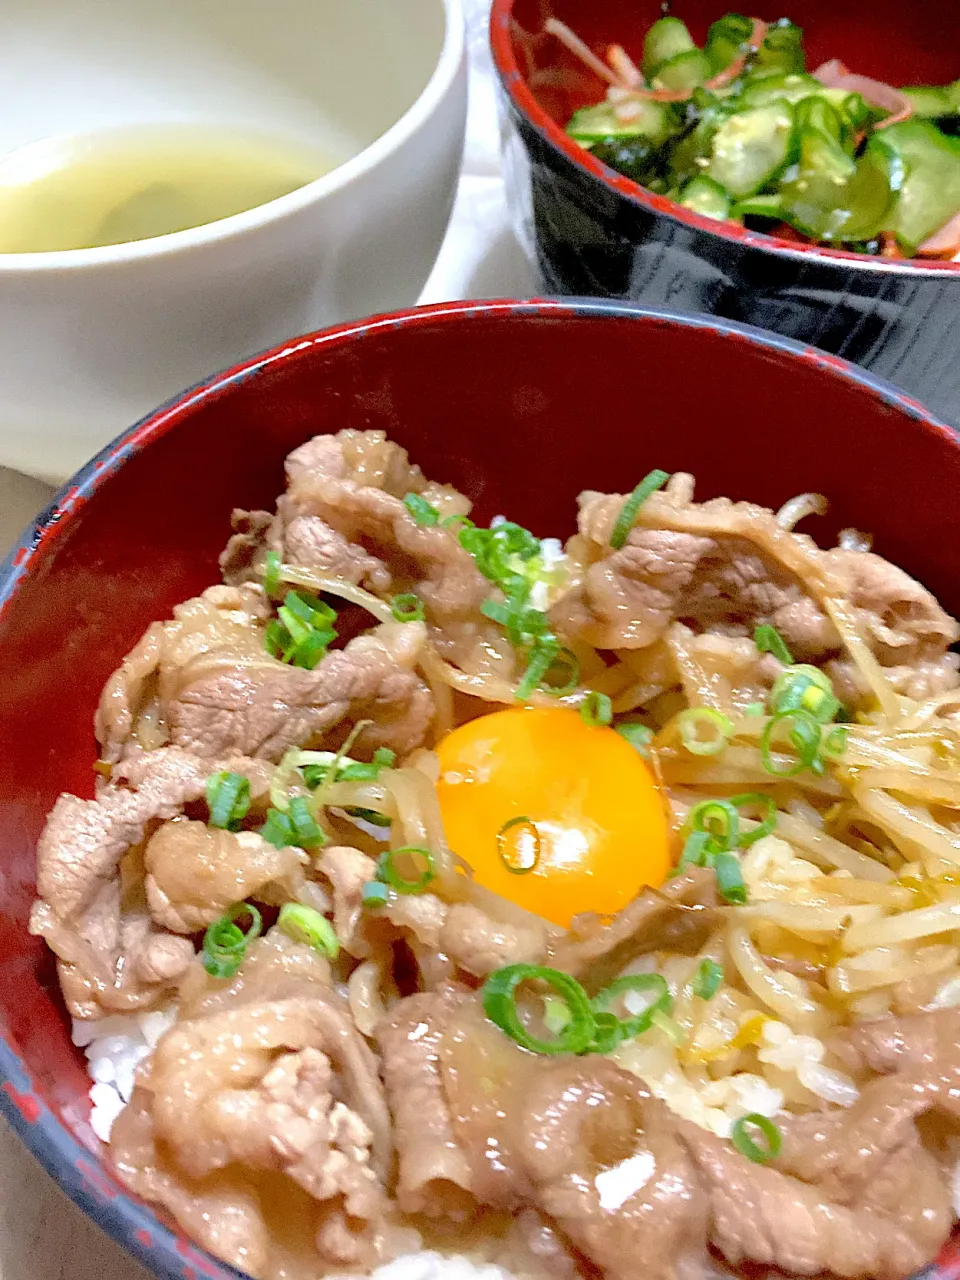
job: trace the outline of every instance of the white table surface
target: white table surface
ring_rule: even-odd
[[[435,270],[421,296],[424,303],[466,297],[527,296],[533,291],[532,278],[509,227],[498,165],[496,111],[486,45],[485,16],[488,0],[465,0],[471,30],[471,104],[464,172],[450,229]],[[0,1280],[149,1280],[148,1273],[76,1209],[0,1120]],[[46,504],[54,490],[37,480],[0,468],[0,558],[36,512]]]

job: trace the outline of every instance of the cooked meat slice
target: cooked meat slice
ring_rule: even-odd
[[[945,1213],[942,1189],[928,1215],[903,1209],[888,1176],[871,1181],[861,1199],[850,1205],[831,1199],[818,1188],[769,1166],[751,1162],[713,1134],[681,1120],[677,1125],[709,1193],[710,1241],[734,1267],[746,1261],[767,1264],[796,1275],[817,1275],[826,1271],[842,1277],[902,1280],[932,1259],[949,1231],[951,1213]],[[918,1167],[898,1155],[888,1157],[887,1168],[900,1177]],[[928,1176],[921,1185],[926,1193],[933,1190]]]
[[[541,1212],[532,1207],[520,1211],[513,1220],[502,1250],[495,1261],[509,1272],[536,1280],[580,1280],[584,1273],[572,1249],[556,1226]]]
[[[831,621],[806,594],[798,578],[743,537],[704,537],[667,529],[634,528],[623,547],[588,567],[581,586],[557,602],[551,618],[562,633],[575,636],[601,649],[644,648],[662,636],[673,621],[685,622],[696,630],[751,635],[758,622],[776,626],[799,662],[839,649],[840,639]]]
[[[192,1020],[247,1006],[292,1000],[297,998],[312,999],[318,992],[323,998],[332,984],[330,963],[316,948],[294,941],[275,927],[248,947],[242,966],[230,980],[211,978],[199,958],[191,966],[179,987],[181,1020]]]
[[[174,608],[174,620],[154,623],[106,683],[97,709],[95,728],[103,759],[113,764],[137,745],[152,750],[170,740],[166,711],[183,686],[229,661],[255,664],[264,661],[263,630],[271,611],[263,591],[257,586],[245,585],[238,587],[216,586]]]
[[[149,907],[156,923],[175,933],[188,934],[200,931],[219,918],[230,905],[247,899],[272,902],[298,900],[309,856],[301,849],[292,847],[279,849],[251,830],[235,833],[182,817],[162,825],[148,840],[144,854],[146,875],[145,886]]]
[[[330,652],[312,672],[263,657],[260,662],[219,660],[215,671],[185,685],[166,709],[171,736],[176,744],[207,757],[237,752],[277,762],[289,746],[313,746],[344,719],[373,721],[361,738],[365,747],[388,746],[403,755],[421,744],[433,718],[431,693],[414,671],[425,636],[422,624],[390,624],[351,641],[344,650]]]
[[[869,552],[836,549],[824,554],[833,569],[847,583],[848,597],[856,609],[862,632],[883,666],[894,667],[938,658],[960,638],[960,627],[941,607],[929,592],[900,568]]]
[[[239,586],[246,582],[256,582],[261,579],[264,567],[264,553],[268,545],[268,534],[275,518],[270,513],[262,510],[249,511],[237,508],[231,513],[231,528],[233,532],[219,560],[219,565],[225,583],[230,586]]]
[[[393,1117],[395,1138],[399,1157],[398,1203],[404,1212],[459,1218],[469,1217],[473,1208],[470,1165],[454,1136],[452,1121],[443,1086],[439,1055],[440,1040],[452,1009],[470,997],[449,990],[438,993],[415,995],[398,1002],[378,1032],[384,1079]]]
[[[358,1114],[336,1098],[337,1083],[329,1057],[319,1049],[309,1048],[278,1056],[254,1088],[225,1088],[208,1097],[204,1121],[221,1135],[232,1160],[248,1167],[283,1172],[315,1199],[323,1201],[342,1196],[347,1215],[369,1221],[383,1209],[383,1191],[371,1166],[372,1132]]]
[[[147,1085],[152,1095],[152,1110],[158,1136],[168,1144],[179,1165],[193,1178],[203,1177],[237,1159],[244,1162],[258,1144],[274,1144],[274,1135],[266,1136],[260,1121],[269,1121],[269,1107],[255,1105],[248,1095],[252,1090],[262,1100],[263,1085],[281,1050],[298,1054],[310,1048],[325,1056],[335,1068],[339,1097],[369,1130],[369,1164],[379,1179],[387,1176],[392,1148],[389,1116],[372,1054],[352,1024],[342,1000],[330,989],[316,987],[310,996],[237,1007],[174,1025],[161,1039],[151,1062]]]
[[[364,885],[375,878],[376,864],[372,858],[349,846],[331,846],[324,850],[318,862],[318,869],[329,881],[333,890],[334,912],[334,927],[341,944],[352,956],[363,957],[370,954],[369,943],[363,931],[364,915],[362,896]]]
[[[441,1033],[435,1043],[453,1137],[466,1158],[470,1174],[469,1189],[479,1203],[510,1211],[535,1202],[532,1183],[524,1164],[525,1098],[538,1081],[547,1061],[520,1048],[486,1017],[476,994],[451,994],[444,1005],[436,1006],[431,1025]]]
[[[236,756],[212,763],[179,748],[164,748],[137,757],[127,772],[119,771],[116,776],[122,781],[129,777],[136,783],[135,791],[111,782],[94,801],[62,794],[52,809],[38,843],[38,893],[64,919],[74,915],[87,905],[104,881],[114,878],[121,856],[143,840],[147,824],[153,819],[171,819],[180,813],[183,806],[204,796],[207,776],[224,769],[250,777],[255,792],[264,781],[256,763]]]
[[[323,575],[333,576],[364,587],[383,597],[392,593],[393,581],[390,570],[383,561],[346,537],[319,516],[299,513],[295,502],[284,494],[278,501],[276,519],[271,531],[271,542],[285,563],[311,570]]]
[[[259,763],[234,758],[211,764],[176,748],[162,748],[152,752],[137,752],[114,770],[114,778],[93,801],[62,794],[56,802],[38,842],[38,898],[31,915],[31,932],[44,937],[59,959],[61,980],[71,1013],[82,1018],[149,1006],[178,982],[194,954],[190,942],[155,931],[146,915],[120,915],[119,865],[127,850],[140,844],[153,820],[174,818],[186,804],[203,796],[208,773],[224,768],[250,776],[252,794],[262,794],[266,783]],[[121,784],[130,780],[135,790]]]
[[[176,986],[194,958],[193,944],[188,939],[157,932],[148,916],[128,913],[121,917],[119,882],[105,881],[85,910],[69,921],[62,920],[48,904],[40,900],[34,903],[30,921],[30,932],[43,937],[57,957],[62,993],[72,1016],[81,1019],[96,1018],[109,1014],[149,1008]]]
[[[192,943],[188,939],[148,930],[140,950],[124,947],[123,955],[132,962],[137,980],[146,984],[159,984],[166,988],[179,981],[184,975],[195,954]]]
[[[928,1239],[933,1249],[949,1230],[953,1217],[950,1188],[937,1159],[922,1146],[915,1121],[931,1107],[931,1098],[909,1081],[896,1076],[866,1082],[859,1099],[850,1109],[783,1117],[778,1121],[784,1144],[774,1166],[816,1187],[823,1195],[843,1205],[870,1205],[897,1217],[916,1240]]]
[[[631,1280],[637,1273],[637,1260],[643,1259],[644,1274],[672,1280],[680,1259],[701,1256],[705,1251],[707,1201],[688,1152],[675,1133],[673,1121],[663,1104],[652,1098],[637,1080],[602,1058],[563,1062],[544,1070],[528,1093],[521,1123],[523,1159],[539,1205],[609,1280]]]
[[[129,1105],[120,1113],[111,1132],[112,1163],[121,1181],[143,1199],[164,1206],[193,1240],[245,1274],[262,1277],[270,1253],[270,1237],[253,1180],[235,1166],[200,1180],[191,1179],[174,1166],[158,1147],[148,1091],[137,1088]]]
[[[421,493],[427,484],[419,467],[410,463],[407,452],[399,445],[387,439],[384,432],[346,429],[334,435],[318,435],[294,450],[286,459],[286,471],[289,491],[297,491],[301,483],[327,479],[352,482],[357,485],[383,490],[399,498],[410,492]]]
[[[452,489],[426,483],[418,469],[410,466],[404,451],[384,440],[381,432],[344,432],[335,437],[319,437],[298,448],[287,460],[288,492],[283,505],[283,521],[292,522],[296,515],[316,517],[361,553],[372,558],[389,573],[393,591],[413,591],[423,600],[434,643],[452,662],[467,658],[485,636],[498,634],[478,610],[492,588],[479,572],[472,557],[460,546],[456,533],[437,524],[428,528],[417,523],[402,501],[407,492],[419,493],[445,515],[466,514],[470,504]]]
[[[561,598],[552,611],[552,621],[563,634],[575,635],[600,648],[645,648],[661,636],[673,620],[682,615],[676,606],[690,591],[701,560],[716,548],[712,539],[664,530],[634,530],[625,547],[587,568],[582,585]]]
[[[695,869],[670,881],[660,890],[645,888],[631,903],[611,919],[588,913],[574,917],[568,932],[551,943],[547,963],[578,978],[591,995],[600,991],[632,960],[653,950],[666,949],[694,954],[719,920],[715,902],[715,878],[709,870]]]
[[[850,1070],[867,1069],[882,1075],[892,1075],[910,1086],[931,1105],[936,1105],[960,1117],[960,1009],[951,1007],[905,1017],[889,1017],[859,1024],[838,1033],[829,1046]]]
[[[477,906],[466,902],[450,906],[440,934],[439,947],[462,969],[476,977],[483,978],[503,966],[520,963],[533,964],[542,963],[547,948],[547,930],[544,924],[531,915],[528,924],[516,924],[493,919]]]
[[[626,498],[586,492],[580,498],[579,533],[567,547],[575,562],[584,565],[581,581],[555,604],[551,619],[562,633],[601,648],[644,648],[663,636],[670,625],[680,621],[696,631],[750,637],[757,624],[772,624],[781,632],[796,660],[822,663],[840,657],[841,639],[822,602],[829,594],[850,601],[862,634],[901,691],[914,696],[960,684],[957,660],[947,652],[960,635],[960,630],[926,590],[901,570],[870,553],[844,550],[820,551],[808,537],[789,533],[779,526],[773,513],[750,504],[717,499],[701,504],[688,503],[680,492],[657,494],[645,504],[622,549],[610,548],[610,534]],[[843,691],[851,703],[865,693],[856,680],[847,679]],[[841,668],[837,679],[853,675],[853,668]],[[812,574],[814,596],[808,592]]]

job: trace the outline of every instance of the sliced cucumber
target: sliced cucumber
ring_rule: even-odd
[[[904,168],[893,150],[879,135],[872,138],[863,156],[857,162],[850,158],[834,140],[820,130],[808,127],[801,132],[801,156],[796,177],[782,186],[783,217],[794,227],[816,240],[830,242],[858,242],[872,240],[884,226],[902,183]]]
[[[801,29],[787,19],[782,19],[768,27],[764,40],[757,52],[753,62],[753,68],[762,73],[769,71],[798,74],[804,72],[806,64],[802,45],[803,33]]]
[[[788,103],[779,100],[765,106],[733,114],[722,123],[713,137],[712,152],[705,173],[728,191],[736,200],[742,200],[759,191],[776,177],[793,157],[795,133],[793,111]]]
[[[774,219],[783,219],[783,203],[780,194],[757,194],[735,205],[732,212],[734,217],[739,218],[747,216],[753,216]]]
[[[701,50],[694,48],[678,54],[661,64],[658,68],[653,79],[654,86],[672,90],[691,90],[703,84],[710,74],[710,68],[706,56]]]
[[[837,143],[841,144],[844,134],[844,125],[838,112],[823,96],[815,95],[803,99],[795,107],[795,120],[799,130],[810,129],[818,130]]]
[[[704,110],[696,124],[680,137],[673,146],[670,153],[668,169],[671,186],[680,190],[690,179],[699,175],[704,167],[704,158],[709,156],[714,136],[724,121],[729,118],[729,113],[718,106],[712,106]]]
[[[956,111],[950,86],[909,86],[900,90],[910,103],[915,117],[934,118],[952,114]]]
[[[592,148],[592,153],[598,160],[642,185],[647,186],[660,175],[662,166],[659,147],[643,135],[630,138],[612,137],[598,141]]]
[[[676,128],[675,120],[668,104],[651,101],[638,100],[630,103],[631,118],[627,121],[621,120],[614,111],[613,104],[606,102],[582,108],[575,112],[567,126],[567,133],[582,145],[589,147],[603,139],[614,137],[630,137],[643,136],[659,144]]]
[[[824,86],[811,76],[799,74],[774,75],[757,78],[749,77],[739,98],[744,107],[752,107],[766,105],[779,98],[792,104],[812,96],[821,95],[824,91]]]
[[[752,35],[754,24],[752,19],[739,14],[730,13],[716,21],[709,27],[705,49],[709,61],[711,74],[716,74],[727,68],[741,53],[746,43]]]
[[[645,38],[642,63],[643,74],[650,80],[661,65],[676,56],[696,47],[688,29],[683,21],[675,17],[665,16],[656,21],[648,30]]]
[[[685,186],[679,196],[679,203],[697,213],[719,220],[725,220],[730,216],[731,200],[728,192],[719,184],[709,177],[701,175],[694,178]]]
[[[882,130],[883,140],[897,155],[903,163],[906,174],[897,204],[885,229],[894,232],[902,243],[912,251],[943,226],[960,210],[960,139],[945,136],[929,121],[912,119]]]

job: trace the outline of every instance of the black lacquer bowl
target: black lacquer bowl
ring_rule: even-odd
[[[505,166],[514,217],[545,294],[633,299],[686,312],[704,312],[770,329],[849,359],[896,383],[960,428],[960,264],[882,259],[788,242],[702,217],[645,190],[600,163],[565,135],[563,126],[575,108],[602,98],[605,85],[541,28],[551,15],[569,24],[599,53],[616,41],[638,55],[645,29],[661,14],[660,0],[493,0],[491,39],[506,114]],[[960,23],[950,7],[919,0],[906,7],[891,0],[875,0],[867,9],[844,0],[790,0],[788,15],[805,29],[809,66],[837,56],[854,70],[896,84],[950,82],[960,74]],[[675,0],[672,9],[701,41],[709,23],[731,7],[722,0]],[[761,9],[754,16],[775,20],[781,11]]]

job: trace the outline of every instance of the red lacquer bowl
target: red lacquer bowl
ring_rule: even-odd
[[[545,293],[630,298],[650,305],[718,315],[764,327],[846,357],[903,386],[953,423],[960,425],[960,379],[954,323],[960,308],[960,264],[913,260],[899,262],[781,240],[698,215],[643,188],[597,161],[563,131],[574,109],[602,98],[606,85],[542,28],[550,16],[567,23],[601,56],[609,43],[621,43],[639,63],[645,30],[661,15],[661,0],[493,0],[490,35],[508,123],[505,151],[508,190],[517,225]],[[934,0],[875,0],[866,9],[850,0],[793,0],[783,8],[804,30],[809,68],[837,56],[854,70],[896,84],[952,82],[960,73],[960,24]],[[734,8],[727,0],[674,0],[671,12],[687,22],[696,41],[703,43],[709,23]],[[780,17],[779,0],[756,0],[743,11],[769,21]]]
[[[148,623],[215,580],[232,506],[269,506],[282,487],[284,455],[310,435],[346,427],[381,428],[409,449],[430,476],[450,481],[475,499],[480,520],[504,511],[542,535],[572,532],[577,491],[586,486],[623,491],[654,466],[695,471],[700,497],[722,494],[777,504],[799,491],[823,490],[834,502],[824,536],[846,525],[874,531],[877,549],[922,578],[954,612],[960,610],[960,448],[954,435],[900,393],[836,359],[743,327],[599,302],[461,303],[379,318],[294,341],[191,390],[127,432],[82,471],[29,528],[0,575],[0,1108],[72,1199],[165,1280],[222,1279],[238,1275],[188,1243],[118,1185],[88,1124],[88,1079],[70,1039],[50,957],[25,928],[34,889],[34,847],[46,813],[61,789],[92,795],[93,713],[101,685]]]

